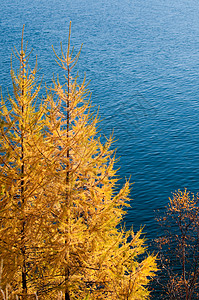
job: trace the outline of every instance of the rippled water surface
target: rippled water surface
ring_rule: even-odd
[[[120,178],[131,177],[133,184],[132,194],[133,202],[126,218],[127,226],[134,225],[135,231],[143,224],[148,238],[154,237],[159,230],[154,220],[154,210],[161,209],[167,204],[171,192],[186,187],[194,193],[198,191],[199,171],[199,42],[199,8],[198,1],[194,0],[95,0],[23,0],[19,1],[1,0],[0,21],[0,77],[4,95],[10,86],[10,59],[11,49],[14,45],[19,48],[22,27],[25,23],[25,40],[29,40],[29,48],[34,48],[33,59],[37,53],[40,74],[44,74],[44,81],[50,84],[53,72],[57,73],[59,70],[54,60],[51,44],[58,52],[60,40],[66,45],[69,21],[72,20],[72,43],[77,51],[83,42],[83,48],[79,62],[78,68],[80,74],[87,73],[87,79],[91,81],[90,86],[93,104],[100,107],[99,113],[102,119],[100,126],[103,134],[108,135],[114,130],[115,145],[118,149],[117,154],[120,159],[118,165]]]

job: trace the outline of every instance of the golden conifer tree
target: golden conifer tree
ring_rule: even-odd
[[[58,63],[65,72],[66,85],[62,85],[58,79],[54,81],[54,85],[49,96],[49,109],[46,139],[51,150],[48,157],[51,162],[51,185],[54,181],[51,198],[55,204],[48,230],[50,238],[47,244],[46,253],[49,260],[48,278],[53,278],[46,283],[59,287],[63,292],[65,300],[74,299],[82,299],[88,295],[90,299],[144,299],[148,297],[149,293],[146,286],[155,269],[154,257],[149,256],[138,264],[137,256],[144,253],[143,239],[140,237],[141,231],[134,235],[133,230],[126,232],[120,225],[125,212],[124,207],[128,206],[129,184],[128,180],[121,190],[117,192],[116,184],[118,180],[114,169],[115,157],[115,151],[110,149],[112,142],[111,136],[103,146],[97,131],[98,118],[90,113],[91,106],[89,95],[85,81],[79,85],[76,78],[72,79],[71,72],[79,57],[80,52],[73,58],[70,51],[70,30],[66,57],[62,49],[60,58],[55,52]]]
[[[39,148],[43,141],[42,126],[44,110],[41,104],[38,110],[35,108],[40,86],[35,77],[37,66],[31,71],[27,65],[28,56],[23,46],[23,32],[20,53],[16,50],[16,57],[20,63],[20,69],[17,76],[11,67],[11,74],[13,86],[13,96],[9,95],[6,103],[2,98],[1,108],[0,147],[0,184],[1,188],[0,211],[0,257],[3,262],[2,287],[9,283],[17,293],[21,293],[25,295],[32,290],[31,285],[36,273],[35,270],[36,265],[33,258],[34,254],[38,245],[38,241],[39,233],[42,221],[43,204],[40,193],[43,188],[45,177],[41,163],[43,157],[40,153]]]
[[[161,227],[161,236],[156,240],[158,248],[159,254],[158,254],[161,267],[161,273],[159,277],[158,283],[161,287],[162,293],[162,299],[179,300],[183,300],[198,299],[199,297],[199,196],[192,194],[186,189],[182,191],[179,190],[173,194],[173,198],[169,198],[169,203],[163,215],[158,217],[158,221]]]

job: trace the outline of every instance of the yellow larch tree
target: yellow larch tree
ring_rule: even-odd
[[[163,215],[158,218],[158,221],[161,226],[161,236],[157,239],[157,243],[159,254],[158,254],[161,266],[161,273],[158,282],[161,285],[163,294],[161,299],[180,300],[184,300],[199,299],[199,195],[191,194],[186,188],[183,191],[179,190],[173,194],[173,198],[169,198],[169,203]]]
[[[65,85],[61,84],[59,79],[54,79],[53,86],[48,96],[49,109],[46,124],[46,139],[50,150],[48,157],[52,167],[50,183],[52,194],[47,194],[55,204],[47,224],[49,237],[45,253],[49,266],[45,268],[43,277],[52,278],[43,285],[46,290],[56,287],[62,291],[64,300],[75,299],[83,299],[89,295],[89,299],[147,299],[149,295],[147,285],[156,268],[154,257],[149,255],[139,263],[138,256],[145,252],[144,241],[140,236],[141,232],[134,234],[133,230],[125,232],[121,225],[125,212],[124,207],[129,206],[129,184],[128,180],[122,189],[118,192],[116,171],[114,167],[115,159],[115,151],[110,148],[112,144],[112,137],[108,138],[105,144],[101,143],[97,128],[98,117],[91,114],[91,104],[85,78],[81,84],[77,84],[78,78],[73,79],[71,73],[78,60],[80,52],[73,58],[70,49],[70,37],[71,31],[69,31],[68,49],[65,57],[62,47],[60,57],[55,53],[58,63],[65,72]]]
[[[3,263],[1,286],[3,288],[9,283],[17,294],[22,294],[22,299],[28,293],[34,290],[33,285],[34,279],[37,272],[36,262],[34,256],[39,245],[40,234],[40,230],[44,216],[46,212],[46,206],[43,201],[41,192],[46,178],[45,171],[42,167],[43,156],[39,148],[43,143],[43,128],[44,106],[36,107],[36,104],[40,87],[36,79],[37,63],[32,71],[28,66],[27,61],[29,57],[24,49],[23,42],[23,32],[20,52],[15,49],[14,55],[19,61],[20,65],[20,69],[16,75],[11,66],[11,74],[13,86],[13,94],[7,96],[6,102],[2,97],[1,108],[0,147],[0,185],[1,189],[0,206],[0,258]]]

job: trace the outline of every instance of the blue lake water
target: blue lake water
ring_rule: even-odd
[[[20,0],[1,0],[0,21],[0,82],[5,96],[7,87],[10,89],[10,60],[11,50],[14,45],[19,49],[22,27],[25,23],[25,31],[24,38],[29,41],[29,49],[34,48],[32,56],[33,60],[38,55],[39,74],[44,74],[44,81],[51,84],[52,72],[58,73],[59,69],[55,62],[51,44],[59,52],[61,40],[66,46],[69,24],[72,20],[72,43],[77,51],[83,42],[83,47],[77,69],[81,75],[86,73],[92,95],[93,104],[100,107],[99,111],[102,121],[100,125],[103,134],[108,135],[114,130],[115,144],[120,161],[116,164],[121,168],[118,172],[123,181],[130,176],[133,183],[132,195],[133,201],[126,217],[127,227],[133,225],[136,231],[141,225],[145,225],[146,236],[150,239],[156,236],[159,230],[154,219],[154,210],[163,209],[172,193],[176,190],[186,187],[194,193],[198,192],[199,169],[199,3],[195,0],[84,0]]]

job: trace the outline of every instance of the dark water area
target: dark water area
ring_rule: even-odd
[[[123,181],[130,176],[133,183],[133,187],[131,196],[133,200],[125,220],[128,227],[133,225],[136,232],[142,224],[148,240],[157,236],[159,229],[154,219],[154,210],[162,210],[168,202],[168,197],[176,190],[186,188],[194,193],[198,193],[199,169],[199,53],[199,6],[197,0],[98,0],[76,0],[72,1],[64,0],[23,0],[19,1],[1,0],[0,21],[0,80],[4,95],[10,86],[10,60],[11,50],[15,45],[19,50],[22,27],[25,23],[25,31],[24,38],[29,41],[29,49],[34,48],[32,56],[33,60],[38,55],[39,74],[44,74],[44,82],[51,83],[52,73],[58,73],[59,69],[55,62],[51,44],[59,52],[61,40],[66,47],[69,23],[72,20],[72,44],[77,51],[83,42],[83,47],[77,69],[81,77],[86,72],[87,79],[91,81],[89,86],[92,93],[92,99],[93,105],[100,106],[99,113],[102,120],[100,126],[102,133],[108,136],[113,130],[116,141],[117,155],[120,159],[117,166],[121,168],[118,172]]]

